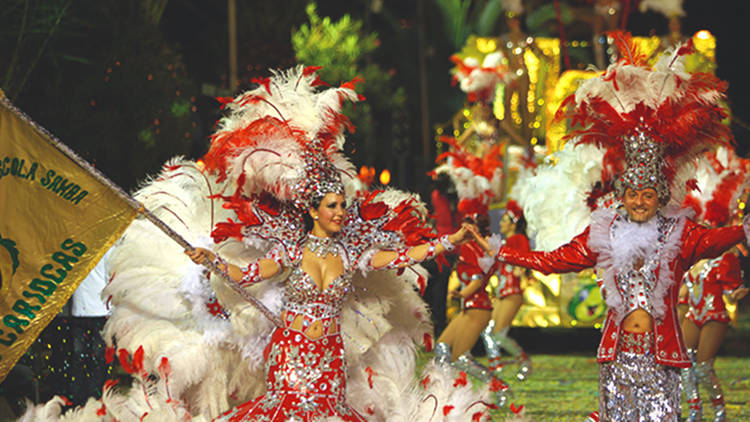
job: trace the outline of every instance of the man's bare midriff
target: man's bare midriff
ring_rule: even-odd
[[[648,312],[642,309],[636,309],[625,317],[622,324],[622,327],[624,331],[639,333],[650,331],[652,330],[652,317]]]

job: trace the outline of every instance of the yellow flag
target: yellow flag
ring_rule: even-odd
[[[68,300],[79,284],[136,216],[137,211],[127,197],[108,187],[104,178],[95,176],[82,161],[78,162],[61,151],[67,149],[22,113],[13,107],[0,90],[0,382],[4,378],[17,361]]]

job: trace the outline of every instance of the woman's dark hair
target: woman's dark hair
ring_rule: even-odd
[[[456,205],[458,201],[457,191],[455,185],[449,175],[445,173],[439,173],[433,181],[433,189],[438,191],[442,194],[448,199],[452,209],[455,210]]]
[[[525,219],[522,215],[516,223],[516,228],[515,232],[518,234],[523,234],[524,236],[528,235],[526,234],[526,230],[527,224]]]
[[[481,214],[473,216],[467,216],[463,218],[463,222],[466,222],[471,224],[475,224],[479,230],[479,231],[482,236],[486,236],[490,235],[490,217],[486,214]]]
[[[303,213],[303,220],[305,227],[306,232],[310,232],[314,226],[314,222],[308,211]],[[319,207],[323,197],[317,197],[312,199],[311,203],[309,208],[317,209]]]

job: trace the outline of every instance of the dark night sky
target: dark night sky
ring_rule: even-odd
[[[750,22],[748,22],[748,11],[750,11],[750,2],[737,0],[712,1],[698,0],[687,0],[684,5],[687,15],[683,24],[683,32],[691,34],[702,29],[706,29],[713,33],[717,40],[717,76],[729,82],[728,96],[735,122],[732,128],[737,138],[739,152],[747,154],[750,143],[750,89],[750,78],[746,55],[748,51],[747,43],[750,38]]]

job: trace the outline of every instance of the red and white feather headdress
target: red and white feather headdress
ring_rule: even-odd
[[[629,187],[636,189],[655,188],[663,205],[667,205],[671,197],[677,206],[683,200],[686,184],[690,184],[689,165],[698,154],[716,145],[728,145],[733,138],[730,129],[721,123],[727,114],[721,103],[727,84],[712,75],[704,73],[689,74],[684,70],[683,57],[692,51],[691,41],[663,57],[652,67],[648,65],[646,56],[640,53],[628,33],[617,31],[608,34],[619,49],[622,59],[611,65],[599,77],[590,79],[583,83],[574,94],[567,98],[558,112],[557,118],[568,118],[573,126],[579,128],[569,133],[568,138],[579,137],[578,143],[591,144],[605,148],[612,157],[625,163],[625,168],[614,184],[619,197]]]
[[[502,183],[502,165],[501,158],[502,145],[492,146],[483,157],[476,156],[463,149],[453,138],[443,137],[441,141],[451,146],[451,150],[438,156],[436,160],[439,165],[428,174],[434,177],[440,174],[447,174],[455,185],[458,198],[457,210],[464,216],[487,214],[490,202],[493,197],[500,194]]]
[[[327,85],[316,76],[317,67],[298,66],[289,70],[274,72],[272,77],[255,79],[259,86],[234,98],[220,99],[229,113],[219,121],[217,132],[212,136],[210,149],[203,159],[208,170],[217,173],[219,181],[235,182],[236,194],[251,195],[266,192],[283,201],[292,201],[297,207],[304,208],[314,199],[330,192],[343,193],[342,179],[353,179],[357,176],[354,167],[343,154],[344,130],[353,128],[348,118],[340,113],[343,101],[357,101],[363,98],[354,91],[355,80],[317,92],[318,86]]]

